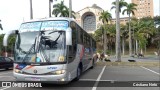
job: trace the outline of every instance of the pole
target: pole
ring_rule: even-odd
[[[32,4],[32,0],[30,0],[30,19],[33,19],[33,13]]]
[[[159,17],[160,15],[160,0],[159,1]]]
[[[49,17],[51,17],[51,0],[49,0]]]
[[[116,61],[120,62],[121,60],[121,53],[120,40],[120,25],[119,12],[119,0],[116,0]]]
[[[72,11],[72,0],[69,0],[69,18],[72,18],[72,13],[71,15]]]

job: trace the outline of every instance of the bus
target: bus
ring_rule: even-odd
[[[5,34],[3,41],[3,45],[7,47],[7,43],[8,37],[12,34],[16,34],[16,40],[14,50],[14,63],[13,74],[17,82],[18,81],[66,81],[79,80],[81,74],[85,71],[90,68],[93,68],[97,59],[96,54],[95,56],[96,50],[96,41],[84,30],[78,25],[74,19],[61,17],[62,18],[52,18],[36,20],[32,20],[21,24],[19,30],[11,31]]]

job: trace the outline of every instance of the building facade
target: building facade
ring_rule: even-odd
[[[132,4],[133,3],[137,4],[137,8],[136,6],[137,10],[133,11],[135,12],[135,17],[139,19],[143,17],[151,16],[151,17],[155,16],[152,14],[154,13],[153,8],[153,0],[132,0]]]
[[[99,28],[102,23],[99,19],[99,18],[101,14],[102,11],[103,13],[103,9],[98,6],[95,4],[94,3],[91,7],[87,7],[77,12],[75,16],[76,16],[76,20],[79,25],[85,30],[89,33],[93,33]]]
[[[100,18],[102,11],[103,13],[103,9],[95,4],[94,3],[91,7],[87,7],[77,12],[76,13],[76,20],[79,25],[85,30],[89,33],[93,33],[103,24],[101,20],[99,20],[99,16]],[[125,25],[128,21],[128,17],[124,17],[126,18],[120,18],[120,24],[124,24]],[[116,23],[116,19],[112,19],[111,22],[108,22],[114,24]]]

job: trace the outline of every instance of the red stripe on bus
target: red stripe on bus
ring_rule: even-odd
[[[81,61],[84,53],[84,48],[83,46],[80,54],[80,59]]]

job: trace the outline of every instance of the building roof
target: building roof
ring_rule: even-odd
[[[91,8],[102,9],[103,10],[101,7],[97,6],[97,4],[93,4]]]
[[[90,7],[86,7],[78,11],[77,13],[87,8],[93,8],[101,10],[104,10],[100,7],[96,5],[98,4],[94,4]]]

